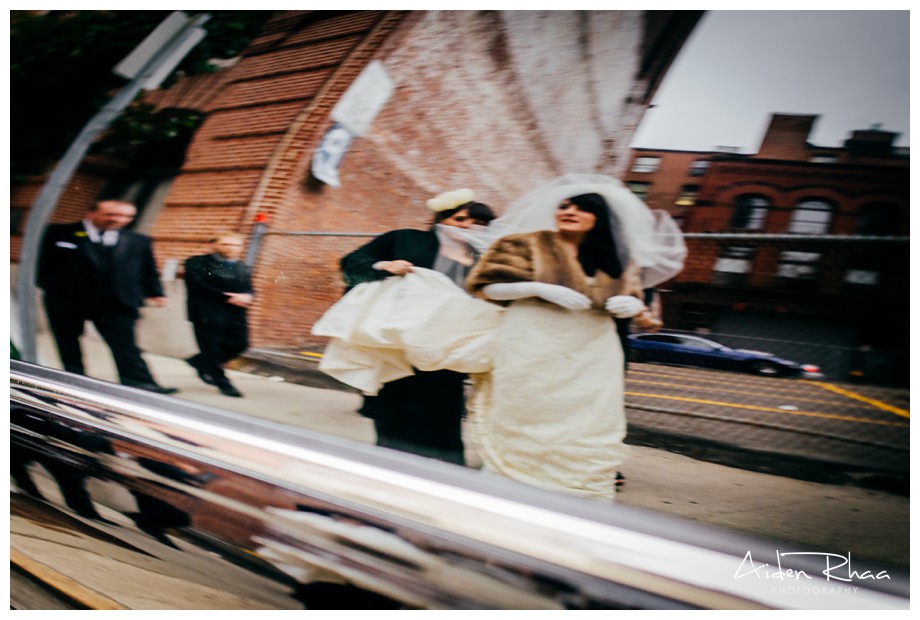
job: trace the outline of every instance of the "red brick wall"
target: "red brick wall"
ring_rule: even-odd
[[[688,209],[684,207],[675,205],[675,200],[679,197],[683,185],[698,185],[702,183],[703,177],[690,176],[692,163],[699,159],[705,159],[710,155],[706,153],[682,151],[669,151],[638,149],[633,149],[629,166],[623,177],[624,182],[636,181],[641,182],[652,182],[650,189],[644,200],[653,209],[664,209],[674,216],[684,216]],[[645,156],[661,157],[659,169],[653,173],[633,172],[632,167],[636,158]]]
[[[816,120],[817,115],[793,115],[777,114],[771,118],[760,147],[755,157],[773,159],[806,161],[810,151],[807,144],[807,139]]]
[[[118,168],[111,163],[97,157],[90,156],[73,176],[65,189],[61,194],[55,209],[49,219],[49,223],[78,221],[92,205],[113,174]],[[22,244],[22,238],[28,224],[28,216],[30,209],[40,192],[46,179],[42,177],[36,177],[11,188],[10,209],[22,210],[25,214],[20,224],[18,234],[12,234],[10,238],[10,261],[18,261]]]
[[[479,199],[500,210],[511,200],[565,171],[620,173],[626,166],[629,140],[663,72],[698,19],[697,13],[609,11],[588,18],[579,12],[453,11],[382,11],[330,12],[290,11],[276,16],[236,63],[216,74],[188,79],[179,87],[146,95],[157,106],[195,109],[208,114],[190,146],[180,175],[174,181],[152,227],[158,261],[182,260],[205,250],[207,240],[218,230],[233,229],[249,235],[256,214],[268,215],[268,228],[255,265],[256,304],[251,314],[253,346],[304,347],[322,343],[308,334],[313,323],[343,293],[338,259],[369,238],[297,236],[297,232],[381,232],[400,227],[425,228],[430,220],[423,201],[439,192],[462,187],[474,187]],[[330,110],[369,62],[380,59],[397,88],[367,134],[356,139],[341,168],[342,189],[308,183],[311,153],[331,123]],[[74,219],[91,203],[105,179],[81,172],[55,218]],[[28,185],[13,196],[28,204]],[[656,67],[640,76],[639,65]]]
[[[231,71],[225,90],[209,104],[212,112],[193,142],[181,177],[175,183],[154,229],[160,260],[187,253],[206,231],[229,226],[248,232],[256,212],[269,215],[268,232],[260,249],[254,280],[258,295],[251,315],[253,346],[307,347],[323,342],[308,333],[314,321],[343,294],[338,259],[370,238],[296,236],[297,232],[381,232],[400,227],[425,228],[430,218],[423,205],[433,194],[460,187],[473,187],[480,198],[500,211],[507,202],[567,169],[568,163],[559,159],[561,137],[568,140],[579,132],[587,136],[568,154],[586,161],[585,154],[598,153],[592,166],[625,164],[629,136],[641,114],[641,106],[622,104],[620,120],[608,127],[615,149],[590,129],[596,118],[544,89],[523,86],[520,70],[534,62],[522,40],[546,56],[546,45],[557,45],[568,53],[575,36],[547,40],[534,24],[517,22],[516,42],[505,39],[509,17],[493,12],[361,12],[311,24],[308,17],[281,16]],[[356,139],[340,169],[343,188],[307,185],[311,152],[331,123],[329,113],[339,97],[372,59],[380,59],[397,88],[367,134]],[[638,58],[633,42],[641,39],[641,17],[624,12],[612,26],[620,35],[605,43],[605,52],[617,55],[621,74],[629,76]],[[558,93],[582,91],[581,73],[590,69],[576,64],[547,84]],[[636,81],[620,80],[599,95],[622,102],[636,89]],[[567,23],[561,15],[553,18],[563,33],[580,23]]]
[[[829,234],[854,234],[860,207],[875,202],[886,202],[901,206],[903,234],[908,234],[909,215],[908,170],[901,167],[840,166],[833,164],[814,164],[802,162],[782,162],[748,159],[736,161],[714,161],[701,189],[700,199],[706,203],[695,208],[687,230],[691,232],[728,232],[735,197],[748,193],[761,194],[768,198],[772,205],[762,233],[785,233],[788,229],[789,220],[797,204],[811,198],[826,200],[836,207]]]

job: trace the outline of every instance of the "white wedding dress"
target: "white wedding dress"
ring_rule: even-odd
[[[369,395],[375,395],[385,383],[412,375],[415,369],[426,371],[449,370],[464,373],[481,373],[491,369],[494,344],[503,311],[499,306],[470,296],[443,274],[429,269],[417,268],[404,276],[359,284],[347,293],[316,322],[311,330],[313,334],[331,338],[319,367],[321,371]]]
[[[623,355],[613,322],[608,313],[598,310],[573,311],[533,298],[515,301],[506,308],[468,296],[442,274],[421,268],[406,276],[356,286],[315,324],[313,333],[331,338],[319,368],[342,382],[374,395],[384,383],[412,374],[413,367],[428,370],[450,369],[471,374],[475,387],[468,406],[470,419],[465,437],[468,464],[539,487],[610,500],[614,499],[616,470],[628,457],[623,396]]]
[[[486,470],[539,487],[608,500],[613,500],[618,466],[628,458],[629,448],[624,443],[627,428],[623,400],[624,376],[622,350],[609,314],[597,310],[571,311],[533,298],[516,301],[506,308],[496,340],[491,372],[475,376],[475,389],[470,403],[472,447]]]

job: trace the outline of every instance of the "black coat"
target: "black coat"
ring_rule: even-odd
[[[416,371],[414,375],[386,383],[377,396],[366,396],[359,413],[374,420],[377,445],[398,449],[459,464],[464,462],[461,422],[465,409],[464,398],[464,374],[448,370],[429,372]],[[361,283],[384,279],[393,274],[373,269],[372,265],[379,261],[406,260],[419,267],[432,269],[441,246],[437,234],[431,230],[400,229],[385,233],[344,257],[340,264],[348,289]]]
[[[228,325],[246,323],[247,308],[227,303],[226,293],[253,293],[250,268],[241,261],[230,262],[222,261],[215,253],[191,257],[185,261],[185,281],[187,292],[187,303],[188,317],[191,322],[215,325]]]
[[[419,267],[431,269],[434,265],[440,246],[437,235],[433,230],[425,231],[410,229],[399,229],[382,234],[343,258],[340,264],[348,289],[360,283],[384,279],[393,274],[373,269],[372,265],[379,261],[406,260]]]
[[[92,302],[94,276],[102,267],[99,255],[81,222],[48,225],[41,247],[37,279],[38,285],[50,296],[67,299],[73,303]],[[164,296],[154,256],[151,237],[123,229],[113,250],[113,272],[112,292],[121,304],[135,308],[143,307],[145,299]]]

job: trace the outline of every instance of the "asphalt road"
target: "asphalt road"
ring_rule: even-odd
[[[877,475],[898,478],[905,484],[909,474],[909,395],[907,391],[871,386],[854,386],[817,380],[765,377],[737,373],[655,364],[631,364],[626,383],[626,395],[631,427],[697,439],[702,444],[721,445],[726,448],[726,459],[734,450],[793,457],[788,463],[773,462],[774,466],[794,465],[802,458],[828,464],[823,475],[850,473],[856,476]],[[792,471],[776,472],[793,475]]]
[[[681,412],[717,416],[729,416],[740,421],[770,425],[780,428],[875,442],[885,447],[909,447],[909,411],[906,407],[907,391],[876,387],[852,386],[809,379],[762,377],[747,374],[653,364],[632,364],[627,383],[627,397],[631,405],[666,408]]]
[[[679,453],[711,462],[813,481],[860,485],[907,494],[909,481],[909,391],[789,378],[763,377],[741,373],[633,362],[627,374],[626,398],[630,443]],[[290,382],[337,390],[354,391],[316,370],[321,354],[315,351],[249,351],[241,362],[240,368],[256,374],[275,374]]]

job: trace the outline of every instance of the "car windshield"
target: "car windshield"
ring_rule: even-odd
[[[643,336],[638,339],[648,342],[658,342],[668,344],[682,344],[682,339],[676,336],[664,335],[651,335],[647,336]]]

